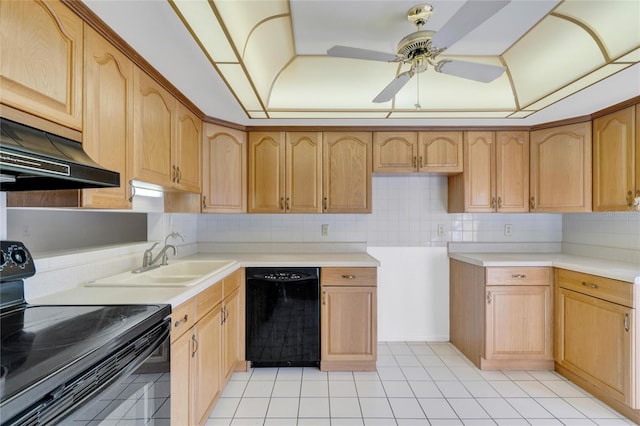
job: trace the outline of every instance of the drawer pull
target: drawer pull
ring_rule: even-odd
[[[175,322],[174,327],[177,327],[184,323],[186,323],[188,320],[188,316],[186,313],[182,319]]]
[[[492,298],[492,296],[491,291],[488,291],[487,294],[487,304],[491,304]]]
[[[356,276],[351,274],[344,274],[340,276],[344,279],[356,279]]]
[[[193,336],[192,334],[193,349],[192,354],[192,358],[195,357],[199,347],[199,343],[197,339],[195,333]]]
[[[326,305],[326,291],[323,291],[322,298],[322,304],[325,305]]]
[[[585,282],[582,282],[582,285],[586,287],[588,287],[593,289],[597,289],[600,287],[597,284]]]
[[[514,278],[518,279],[522,279],[526,278],[526,275],[524,274],[512,274],[511,277]]]
[[[631,331],[630,330],[630,321],[629,323],[630,317],[628,313],[625,313],[624,318],[624,330],[627,332]]]

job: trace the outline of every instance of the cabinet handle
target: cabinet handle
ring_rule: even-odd
[[[285,208],[288,212],[290,209],[290,199],[291,198],[287,197],[285,203]]]
[[[172,173],[171,179],[175,184],[177,177],[177,169],[175,165],[172,165]]]
[[[627,332],[631,331],[630,330],[630,317],[628,313],[625,313],[624,318],[624,330]]]
[[[177,175],[176,178],[176,183],[180,183],[182,177],[182,173],[179,167],[180,166],[176,166]]]
[[[536,208],[535,200],[535,196],[532,196],[530,200],[530,209],[533,210]]]
[[[419,158],[419,168],[422,169],[423,167],[423,158],[421,155]]]
[[[415,156],[413,156],[412,167],[415,168],[417,167],[417,157]]]
[[[326,291],[323,291],[322,296],[322,304],[325,305],[326,305]]]
[[[496,198],[494,197],[492,197],[491,202],[491,208],[494,209],[496,208]]]
[[[502,207],[502,200],[500,196],[498,198],[498,208],[501,209]]]
[[[328,200],[327,197],[324,197],[323,200],[323,210],[326,211],[327,209],[327,204]]]
[[[626,199],[627,199],[627,206],[631,208],[633,207],[634,200],[633,193],[631,190],[629,191],[628,191]]]
[[[284,197],[280,197],[279,204],[279,206],[280,210],[284,210]]]
[[[182,324],[186,323],[188,320],[188,314],[185,314],[183,318],[181,320],[177,320],[174,325],[174,327],[177,327],[181,325]]]
[[[228,315],[228,310],[226,306],[223,307],[224,317],[224,321],[222,322],[226,323],[229,313]]]
[[[585,282],[582,282],[582,285],[586,287],[588,287],[593,289],[597,289],[600,287],[597,284]]]
[[[487,304],[491,304],[492,298],[491,291],[488,291],[487,294]]]
[[[130,202],[132,202],[135,196],[135,187],[132,180],[129,180],[130,190],[130,196],[128,200]]]
[[[524,274],[512,274],[511,277],[514,278],[518,279],[522,279],[526,278],[526,275]]]
[[[344,274],[340,276],[344,279],[356,279],[356,276],[351,274]]]
[[[223,325],[226,321],[226,317],[225,313],[226,307],[223,306],[221,309],[221,325]]]
[[[193,349],[192,354],[192,358],[196,356],[195,355],[198,349],[199,345],[199,343],[197,339],[195,334],[192,335]]]
[[[202,203],[202,208],[205,209],[207,208],[206,199],[208,198],[205,196],[203,196]]]

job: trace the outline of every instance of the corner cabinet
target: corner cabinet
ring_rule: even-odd
[[[511,131],[489,132],[474,131],[464,133],[464,173],[449,177],[448,194],[448,212],[452,213],[469,212],[499,212],[508,213],[529,211],[529,136],[527,131]]]
[[[202,213],[247,213],[247,154],[246,132],[228,128],[206,122],[203,126],[202,167],[203,178]]]
[[[324,132],[323,137],[322,153],[323,157],[323,213],[371,213],[372,163],[372,134],[368,132]]]
[[[591,121],[532,131],[530,135],[531,150],[530,155],[530,212],[591,212],[592,193],[591,152]]]
[[[336,268],[332,267],[321,268],[321,371],[375,371],[377,355],[377,268],[371,267]]]
[[[639,347],[640,343],[636,312],[639,298],[637,286],[632,283],[620,281],[562,269],[556,269],[556,312],[555,333],[556,347],[555,352],[556,370],[636,422],[640,421],[640,377],[638,377]]]
[[[640,115],[640,107],[636,105],[596,118],[593,122],[593,211],[626,211],[634,208],[634,197],[640,197],[640,135],[638,119]]]
[[[451,342],[481,370],[553,370],[553,310],[552,269],[547,267],[482,267],[451,259],[450,264],[450,328]]]
[[[2,30],[0,42],[0,90],[2,94],[2,103],[17,109],[68,127],[77,130],[82,130],[83,20],[59,1],[45,1],[25,0],[23,1],[0,1],[0,26]]]

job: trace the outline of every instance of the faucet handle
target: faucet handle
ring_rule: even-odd
[[[155,247],[155,246],[159,244],[158,242],[155,242],[150,248],[145,250],[143,257],[143,267],[149,266],[151,264],[152,258],[152,251]]]

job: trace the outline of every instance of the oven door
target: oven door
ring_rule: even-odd
[[[89,425],[142,424],[160,426],[170,426],[170,341],[168,333],[153,352],[138,363],[138,367],[131,373],[121,378],[103,391],[95,395],[83,404],[69,416],[63,420],[62,424],[76,426]]]

